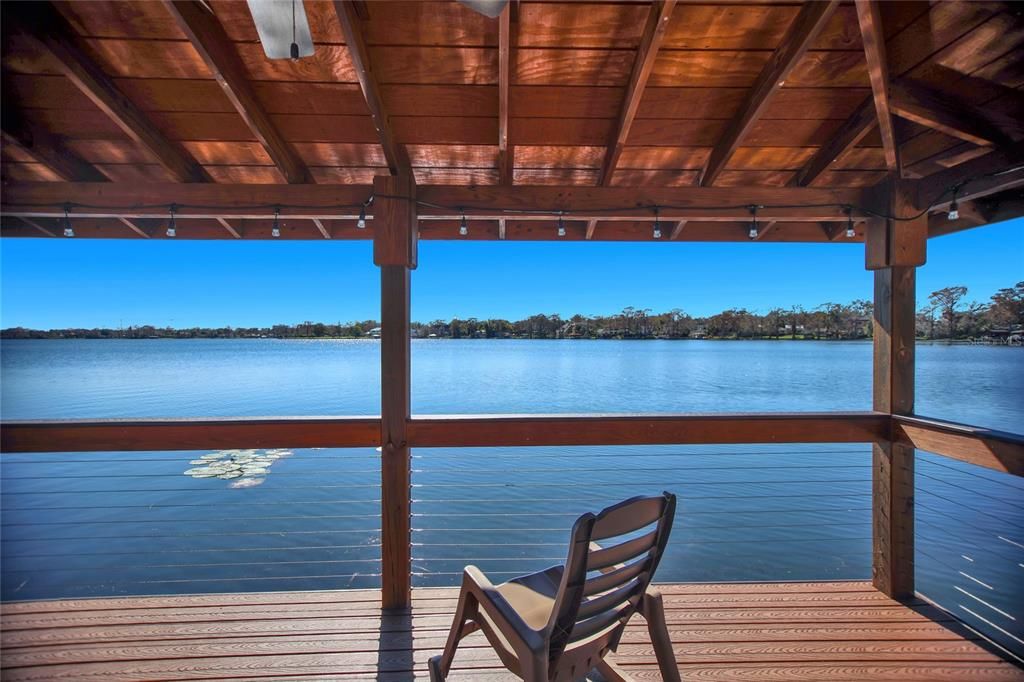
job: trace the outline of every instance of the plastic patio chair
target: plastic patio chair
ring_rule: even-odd
[[[638,610],[646,620],[663,679],[674,682],[680,679],[665,621],[661,595],[649,586],[671,531],[676,499],[667,491],[660,496],[632,498],[602,510],[599,514],[585,513],[574,524],[566,563],[494,586],[476,566],[466,566],[454,621],[443,653],[429,660],[431,681],[439,682],[448,676],[460,639],[481,629],[504,665],[527,682],[580,680],[596,668],[607,681],[629,679],[604,656],[616,650],[628,621]],[[618,543],[602,546],[597,542],[618,538]]]

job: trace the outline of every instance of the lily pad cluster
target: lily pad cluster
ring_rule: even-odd
[[[233,481],[229,487],[236,488],[245,488],[262,484],[270,471],[270,467],[277,461],[295,454],[291,450],[281,449],[270,449],[266,450],[249,449],[245,450],[223,450],[205,455],[189,462],[196,468],[187,469],[184,474],[196,478],[214,478]]]

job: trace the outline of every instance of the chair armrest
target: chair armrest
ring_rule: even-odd
[[[464,586],[470,589],[496,625],[516,648],[538,653],[544,649],[546,643],[540,633],[529,626],[515,609],[495,587],[481,570],[471,565],[464,568]]]

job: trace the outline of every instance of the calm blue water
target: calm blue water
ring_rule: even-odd
[[[75,596],[378,586],[379,582],[379,455],[372,448],[307,450],[6,455],[2,456],[2,599]],[[658,578],[664,581],[860,579],[870,578],[870,448],[860,444],[424,449],[414,451],[413,554],[417,585],[454,584],[464,564],[473,562],[499,579],[562,561],[568,529],[577,515],[628,495],[672,490],[681,498],[676,527]],[[413,410],[418,413],[618,413],[870,410],[871,345],[863,342],[565,341],[425,340],[413,342]],[[373,414],[379,411],[379,343],[371,341],[151,340],[143,341],[3,341],[1,412],[4,419],[53,418]],[[918,589],[1015,650],[1024,649],[1024,481],[926,453],[917,454]],[[1024,353],[1020,349],[921,344],[917,361],[917,413],[1009,431],[1024,432]]]

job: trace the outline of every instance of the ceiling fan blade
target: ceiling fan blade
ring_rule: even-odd
[[[246,0],[257,29],[266,56],[271,59],[285,59],[312,56],[315,51],[304,5],[302,0]],[[294,41],[298,48],[297,54],[293,54],[291,47]]]
[[[460,3],[490,18],[497,18],[508,4],[508,0],[459,0]]]

